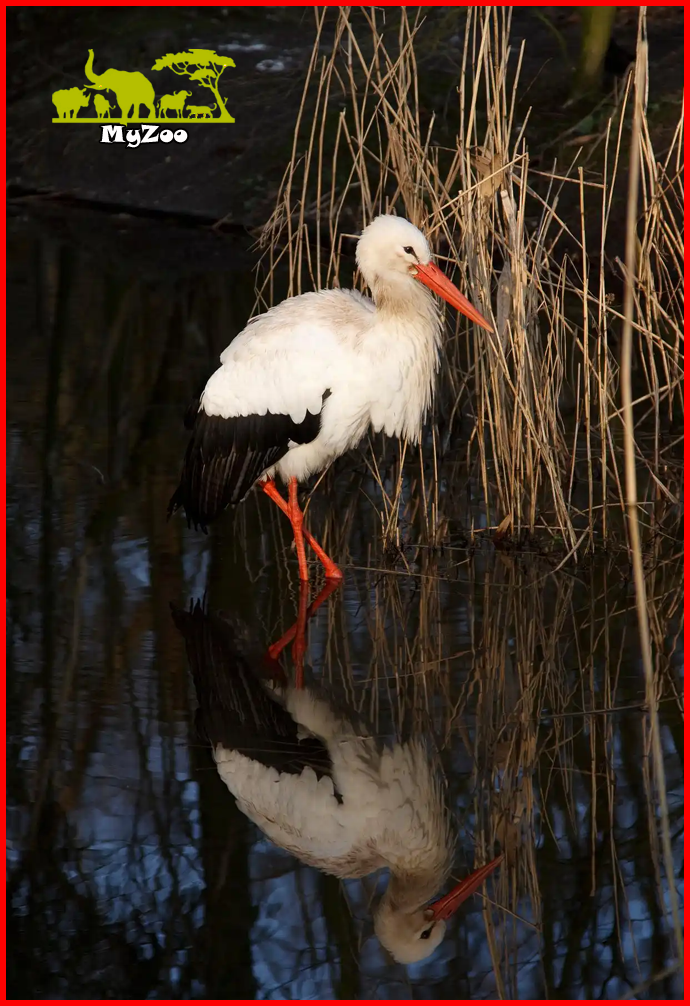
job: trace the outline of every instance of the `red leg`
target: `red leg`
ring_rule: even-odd
[[[306,620],[311,619],[318,609],[340,585],[340,581],[330,580],[324,586],[316,598],[309,607],[306,614]],[[268,650],[268,657],[275,662],[284,648],[294,639],[297,632],[298,625],[297,621],[282,637],[271,645]]]
[[[286,514],[291,522],[297,553],[299,568],[299,575],[301,580],[307,582],[309,578],[304,545],[304,533],[302,529],[303,516],[298,506],[293,506],[291,493],[290,503],[286,503],[276,487],[275,482],[271,480],[263,484],[263,490]]]
[[[297,620],[295,624],[295,630],[292,654],[295,671],[295,687],[301,690],[304,686],[304,672],[303,663],[306,650],[306,634],[308,595],[308,585],[303,580],[300,584],[300,590]]]
[[[288,516],[292,525],[297,554],[300,580],[306,583],[309,579],[304,540],[303,525],[303,515],[298,503],[296,478],[291,478],[289,484]],[[302,596],[302,590],[299,597],[301,602]]]
[[[342,572],[330,558],[307,530],[302,528],[303,516],[297,500],[297,478],[291,478],[289,485],[289,502],[285,502],[272,479],[262,484],[262,489],[283,511],[291,521],[297,550],[300,573],[300,579],[308,581],[308,574],[304,544],[305,539],[323,565],[326,578],[339,581],[343,578]]]

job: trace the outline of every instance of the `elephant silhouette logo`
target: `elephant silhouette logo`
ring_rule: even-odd
[[[51,95],[56,114],[51,121],[57,123],[71,122],[104,124],[106,120],[116,123],[166,123],[184,121],[211,123],[232,123],[236,121],[227,109],[226,100],[219,91],[219,82],[224,70],[236,66],[232,58],[219,55],[212,49],[193,48],[183,52],[169,53],[155,61],[152,71],[170,70],[178,76],[186,77],[196,90],[183,89],[157,96],[152,81],[142,72],[111,68],[96,73],[94,51],[89,49],[84,71],[86,80],[83,85],[57,90]],[[204,94],[204,89],[210,91],[211,95]]]

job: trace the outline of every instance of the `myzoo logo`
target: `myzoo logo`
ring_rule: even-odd
[[[186,88],[158,96],[151,81],[141,72],[110,68],[99,74],[94,70],[94,52],[90,49],[85,67],[86,84],[52,92],[52,101],[57,113],[53,123],[98,123],[101,127],[101,142],[127,143],[131,148],[149,142],[185,142],[188,131],[177,126],[178,121],[213,123],[231,123],[235,121],[227,110],[226,101],[219,92],[219,81],[226,68],[235,66],[234,60],[207,49],[191,49],[185,52],[170,53],[155,61],[152,71],[167,69],[188,80],[194,91]],[[209,96],[198,92],[198,88],[208,89],[214,99],[209,103]],[[130,123],[142,123],[141,127],[125,129]],[[169,127],[158,132],[161,122]]]

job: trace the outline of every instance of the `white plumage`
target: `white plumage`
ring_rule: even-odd
[[[306,863],[341,878],[363,877],[383,867],[390,871],[389,884],[373,918],[379,940],[403,964],[426,958],[443,939],[446,920],[498,865],[501,856],[472,873],[441,900],[431,901],[446,882],[452,866],[455,843],[444,801],[441,782],[424,743],[418,739],[384,746],[353,718],[336,712],[329,701],[302,687],[276,688],[261,680],[238,648],[232,627],[196,605],[190,612],[174,611],[175,621],[185,638],[198,698],[200,726],[210,742],[219,774],[241,809],[273,842]]]
[[[303,737],[311,736],[323,741],[331,761],[330,772],[320,778],[309,765],[298,774],[285,773],[220,744],[213,749],[218,772],[245,814],[274,842],[304,862],[342,878],[365,876],[384,866],[396,873],[417,871],[431,884],[416,906],[432,899],[446,879],[452,864],[454,848],[439,781],[423,743],[417,740],[391,747],[379,745],[359,724],[335,714],[327,701],[308,690],[289,687],[272,691],[299,727]]]
[[[363,232],[357,246],[357,264],[373,296],[373,301],[355,291],[333,290],[309,293],[285,301],[250,322],[221,355],[221,367],[210,377],[191,420],[192,433],[179,486],[171,501],[171,512],[183,505],[189,521],[204,528],[228,505],[239,502],[258,480],[290,517],[295,535],[302,579],[307,579],[296,485],[359,443],[368,428],[416,441],[430,405],[439,361],[441,322],[437,302],[429,291],[434,291],[482,326],[490,326],[432,262],[429,245],[419,230],[403,218],[379,216]],[[278,475],[291,486],[290,503],[282,502],[272,480]],[[340,576],[336,566],[316,547],[328,575]]]

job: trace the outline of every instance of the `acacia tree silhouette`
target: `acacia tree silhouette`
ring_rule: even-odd
[[[216,98],[219,111],[217,121],[234,122],[235,120],[226,109],[225,101],[220,94],[218,88],[218,81],[226,68],[235,66],[234,60],[229,57],[220,56],[214,50],[202,49],[191,49],[185,52],[167,54],[155,61],[152,70],[170,69],[179,76],[187,76],[191,80],[211,90]],[[199,67],[192,73],[191,67]]]

